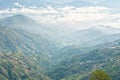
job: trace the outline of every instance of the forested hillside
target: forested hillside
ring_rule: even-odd
[[[46,39],[42,37],[37,35],[31,34],[30,33],[20,29],[13,29],[8,27],[2,26],[0,26],[0,59],[1,59],[0,63],[0,67],[1,79],[10,80],[37,80],[41,79],[44,80],[48,80],[50,79],[46,76],[45,75],[45,68],[48,68],[51,62],[49,58],[52,52],[52,49],[51,49],[46,46],[50,45]]]
[[[114,42],[102,45],[98,45],[100,46],[101,46],[101,47],[94,50],[92,50],[83,54],[79,54],[79,51],[78,54],[80,55],[73,56],[72,59],[68,60],[68,59],[61,62],[57,65],[52,68],[48,74],[50,76],[54,79],[57,80],[79,80],[77,79],[85,80],[89,77],[88,76],[91,72],[92,71],[98,69],[102,69],[109,73],[113,79],[114,80],[118,80],[120,79],[119,75],[120,71],[119,69],[120,65],[119,59],[120,53],[120,41],[118,40],[119,41],[114,41]],[[105,46],[107,47],[104,47]]]
[[[103,31],[104,29],[105,28],[99,29],[93,29],[93,27],[88,29],[80,30],[82,31],[73,32],[68,35],[64,34],[63,33],[62,36],[54,33],[58,31],[54,31],[53,27],[52,29],[43,26],[30,18],[21,14],[17,15],[16,15],[9,17],[4,18],[0,20],[0,79],[3,80],[88,80],[89,76],[90,75],[92,71],[99,69],[106,71],[112,78],[114,80],[118,80],[120,79],[119,75],[120,71],[119,69],[120,65],[120,36],[119,29],[115,32],[116,28],[109,28],[108,32],[111,31],[111,33],[107,33]]]

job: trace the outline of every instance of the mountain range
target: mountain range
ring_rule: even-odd
[[[36,0],[32,1],[33,0],[0,0],[0,9],[12,8],[16,7],[20,7],[21,6],[16,6],[15,3],[19,3],[24,6],[27,7],[35,6],[40,7],[52,6],[53,7],[63,7],[68,6],[81,7],[96,6],[101,6],[113,8],[119,8],[120,6],[119,5],[120,1],[118,0],[113,0],[115,1],[109,0],[110,1],[106,0],[90,0],[92,1],[88,0],[72,0],[68,1],[58,0],[59,1],[53,0],[54,1],[48,0],[39,0],[41,1]]]
[[[120,79],[119,75],[120,71],[119,72],[120,63],[119,65],[120,47],[120,30],[117,28],[115,28],[107,26],[100,26],[96,28],[92,27],[72,32],[68,34],[63,34],[62,37],[58,35],[57,30],[52,27],[44,26],[34,20],[23,14],[19,14],[0,19],[0,72],[0,78],[4,80],[57,80],[88,80],[89,74],[94,70],[98,69],[102,69],[109,73],[110,73],[111,76],[113,80],[118,80]]]
[[[61,2],[46,0],[39,0],[41,1],[35,0],[36,1],[28,0],[1,0],[0,2],[1,8],[0,9],[11,8],[18,7],[14,4],[17,2],[27,7],[35,6],[40,7],[52,6],[53,7],[58,7],[63,6],[61,7],[70,6],[80,7],[87,6],[91,6],[92,4],[88,2],[78,0],[65,2]]]

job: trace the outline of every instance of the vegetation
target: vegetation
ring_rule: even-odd
[[[44,38],[44,40],[46,44],[44,44],[42,40],[43,38],[38,37],[37,35],[31,34],[22,30],[12,29],[2,26],[0,26],[0,79],[7,80],[41,80],[49,80],[49,76],[48,78],[45,74],[45,68],[50,67],[45,65],[47,64],[50,64],[50,60],[48,61],[49,58],[48,55],[50,49],[48,50],[46,49],[49,49],[45,46],[50,44],[48,43],[47,45],[47,42]],[[40,45],[38,45],[38,41],[39,43]],[[14,35],[11,35],[12,34]],[[45,53],[47,54],[44,54]],[[46,61],[46,64],[45,63]],[[45,66],[47,67],[44,67]]]
[[[113,80],[111,78],[105,71],[101,70],[97,70],[95,71],[90,74],[90,76],[89,80]]]
[[[59,80],[59,79],[68,80],[73,78],[73,76],[77,78],[75,79],[80,78],[81,80],[85,80],[87,79],[90,72],[95,69],[102,69],[109,73],[112,78],[112,80],[120,79],[120,77],[118,75],[120,72],[120,70],[117,68],[120,67],[119,61],[120,61],[119,57],[120,53],[120,47],[118,47],[120,44],[120,42],[118,41],[114,41],[114,42],[103,45],[99,45],[100,47],[99,48],[88,52],[83,54],[73,56],[73,58],[71,59],[67,59],[54,66],[48,73],[48,75],[52,78],[56,80],[56,79]],[[107,46],[105,47],[103,49],[103,46]]]
[[[88,44],[88,46],[83,46],[79,44],[63,46],[58,47],[60,46],[58,45],[62,43],[56,44],[56,42],[50,40],[50,38],[46,37],[43,35],[37,35],[33,33],[28,30],[24,29],[28,25],[31,29],[34,25],[35,26],[39,27],[39,24],[36,24],[33,20],[29,20],[29,18],[23,18],[26,16],[20,15],[16,15],[12,20],[10,16],[9,19],[3,19],[1,23],[1,19],[0,21],[0,72],[0,79],[3,80],[88,80],[90,74],[91,74],[90,79],[91,80],[95,80],[93,79],[97,74],[99,79],[99,75],[101,80],[102,76],[107,79],[102,79],[105,80],[116,80],[120,80],[120,74],[119,76],[120,71],[119,66],[120,68],[120,38],[118,33],[117,36],[111,35],[113,36],[108,36],[107,39],[103,37],[103,32],[102,34],[98,32],[97,33],[101,35],[104,39],[100,39],[100,38],[95,39],[95,36],[92,38],[96,40],[94,41],[95,40],[91,41],[84,42],[83,45]],[[90,36],[91,30],[89,33],[85,30],[86,31],[81,32],[89,36],[88,38],[90,38],[89,34]],[[97,69],[101,69],[105,71],[98,70],[92,73],[90,72]],[[104,43],[97,45],[98,42],[101,43],[101,41],[106,43]],[[110,38],[110,43],[106,42],[106,40],[109,40]],[[79,42],[79,37],[76,37],[78,42]],[[28,22],[30,24],[23,25]],[[19,26],[23,27],[23,29],[21,28],[20,30]],[[84,38],[84,35],[77,35],[79,36],[83,36]],[[118,40],[114,40],[114,38],[116,39]],[[111,77],[110,79],[109,74]],[[14,27],[18,26],[17,27],[17,28]]]
[[[45,74],[38,71],[37,72],[37,68],[35,69],[31,66],[33,66],[33,64],[37,67],[38,66],[33,63],[31,64],[29,63],[26,62],[28,61],[24,61],[24,59],[21,61],[17,58],[14,56],[6,54],[5,55],[2,53],[0,53],[0,80],[50,80],[50,78],[46,76],[45,75]]]

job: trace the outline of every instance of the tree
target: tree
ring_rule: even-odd
[[[111,78],[105,71],[101,70],[97,70],[95,71],[90,74],[90,76],[89,80],[113,80]]]

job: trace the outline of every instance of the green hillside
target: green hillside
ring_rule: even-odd
[[[52,52],[52,48],[46,47],[49,45],[51,45],[46,39],[42,37],[37,35],[31,34],[29,32],[25,32],[24,30],[8,28],[9,27],[0,26],[0,61],[0,77],[1,77],[0,79],[4,80],[48,80],[50,79],[46,76],[45,75],[45,68],[49,67],[49,65],[51,62],[49,58],[49,56]]]
[[[109,74],[112,78],[112,80],[119,80],[120,78],[120,74],[119,76],[120,71],[119,66],[120,68],[120,37],[119,33],[111,34],[107,35],[101,31],[97,29],[91,29],[83,30],[74,33],[74,32],[69,35],[66,36],[64,35],[67,39],[57,36],[59,34],[53,35],[58,31],[52,32],[50,32],[55,30],[53,30],[49,31],[50,28],[45,27],[41,27],[41,25],[37,23],[33,20],[23,15],[17,15],[15,16],[8,17],[0,20],[0,72],[0,80],[88,80],[89,77],[91,73],[95,70],[101,69],[102,70]],[[71,40],[73,41],[69,43],[66,43],[67,41]],[[113,30],[111,27],[110,32],[111,30],[115,31],[117,29]],[[73,36],[76,37],[72,40]],[[37,32],[33,32],[35,31],[39,31],[39,33]]]
[[[120,79],[119,75],[120,71],[119,69],[120,65],[120,57],[119,59],[120,55],[120,42],[118,41],[113,42],[108,44],[102,45],[101,46],[109,45],[105,48],[99,48],[86,53],[74,56],[72,59],[68,60],[68,59],[61,62],[57,65],[52,68],[49,72],[48,75],[52,78],[56,80],[80,80],[78,79],[82,80],[86,80],[88,76],[91,72],[92,71],[98,69],[102,69],[109,73],[113,79],[114,80],[118,80]],[[111,44],[111,47],[110,45]]]
[[[26,56],[21,55],[21,57],[19,53],[19,55],[14,55],[11,53],[0,53],[0,80],[50,80],[50,78],[46,76],[45,75],[44,73],[40,72],[37,71],[37,69],[40,71],[42,71],[42,69],[39,65],[38,67],[34,65],[37,65],[32,61],[28,61],[30,60],[24,57]],[[38,69],[33,68],[35,67]],[[22,59],[19,59],[20,58]]]

